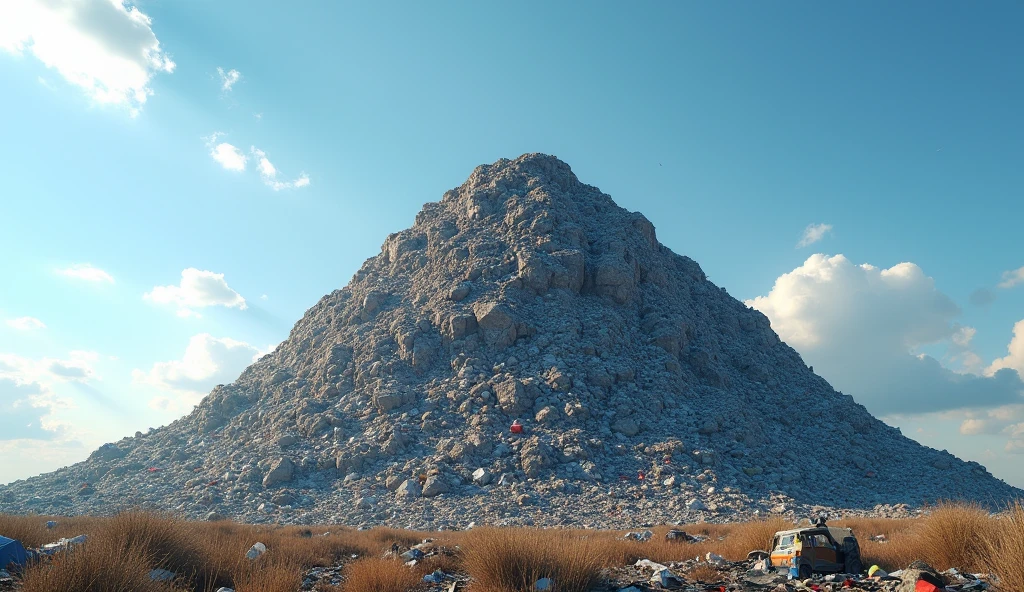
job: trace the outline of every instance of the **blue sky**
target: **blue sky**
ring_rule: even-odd
[[[305,3],[217,1],[15,0],[0,4],[0,179],[0,279],[0,483],[80,460],[98,445],[178,418],[214,384],[229,381],[255,356],[283,340],[294,321],[324,293],[342,286],[389,233],[410,226],[420,206],[462,182],[477,165],[536,151],[558,155],[582,178],[653,221],[664,244],[697,260],[713,281],[770,316],[776,330],[830,381],[913,438],[980,462],[1014,485],[1024,486],[1024,323],[1024,258],[1022,231],[1024,175],[1024,75],[1019,30],[1024,8],[1014,2],[792,3],[588,3],[586,10],[563,3]]]

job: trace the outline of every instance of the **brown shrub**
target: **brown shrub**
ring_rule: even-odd
[[[559,592],[585,592],[596,584],[603,561],[601,544],[566,532],[553,530],[481,528],[472,530],[461,539],[464,549],[463,566],[482,592],[528,592],[533,590],[536,581],[545,577],[553,579]]]
[[[985,544],[986,559],[985,568],[998,576],[998,582],[994,586],[995,592],[1015,592],[1024,590],[1024,534],[1024,504],[1018,500],[1009,510],[1007,515],[995,521],[997,534]]]
[[[421,576],[418,572],[408,568],[402,562],[390,559],[372,558],[363,558],[355,561],[348,565],[344,572],[344,582],[340,589],[346,592],[407,592],[416,586],[421,580]]]

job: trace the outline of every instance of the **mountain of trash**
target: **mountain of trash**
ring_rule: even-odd
[[[465,183],[424,206],[411,228],[391,235],[344,288],[328,294],[305,313],[279,348],[255,362],[232,384],[217,386],[189,415],[165,427],[103,446],[82,463],[0,488],[0,512],[103,513],[126,507],[149,507],[183,514],[271,522],[334,522],[439,528],[478,523],[621,527],[837,508],[884,514],[891,503],[917,506],[943,499],[966,499],[997,507],[1024,493],[991,476],[983,466],[921,445],[870,415],[852,396],[837,392],[777,336],[766,318],[710,282],[696,262],[663,246],[648,218],[616,206],[611,197],[577,179],[566,163],[547,155],[531,154],[478,167]]]

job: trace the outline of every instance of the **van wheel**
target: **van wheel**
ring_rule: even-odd
[[[799,575],[801,580],[808,579],[812,577],[812,567],[808,564],[804,564],[799,567]]]

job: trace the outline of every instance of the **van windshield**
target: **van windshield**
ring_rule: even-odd
[[[776,548],[779,549],[788,549],[794,546],[795,535],[786,535],[779,538]]]

